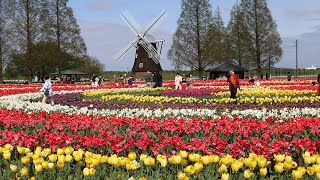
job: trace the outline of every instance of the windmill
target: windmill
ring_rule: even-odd
[[[128,11],[124,11],[121,17],[128,25],[137,37],[131,41],[128,45],[112,57],[117,61],[121,60],[127,53],[131,48],[135,47],[136,49],[135,61],[132,70],[134,74],[144,73],[148,71],[152,72],[163,71],[160,64],[161,54],[162,47],[164,40],[156,40],[151,34],[159,25],[167,15],[167,11],[162,11],[150,24],[144,31],[140,25],[136,23],[135,19],[130,15]]]

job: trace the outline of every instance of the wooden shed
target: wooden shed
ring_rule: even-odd
[[[205,71],[209,73],[209,79],[215,79],[222,78],[226,78],[230,70],[234,71],[236,75],[237,74],[239,78],[240,79],[244,79],[244,73],[248,71],[248,70],[240,66],[227,62],[226,62],[213,67],[206,70]]]

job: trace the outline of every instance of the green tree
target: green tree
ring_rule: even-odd
[[[11,5],[12,2],[7,0],[0,0],[0,84],[4,83],[3,82],[3,78],[4,68],[6,65],[10,56],[10,52],[12,47],[11,40],[11,27],[12,25],[9,20],[12,12],[11,11],[12,6]]]
[[[253,59],[250,55],[250,35],[246,26],[245,23],[243,16],[244,16],[240,6],[239,7],[238,3],[233,6],[233,7],[230,14],[230,20],[228,26],[229,37],[230,45],[230,51],[231,59],[235,61],[239,66],[250,68],[250,67],[254,67],[255,63],[253,63],[252,59]]]
[[[40,0],[16,0],[14,11],[13,21],[15,26],[14,30],[14,44],[15,48],[14,55],[12,59],[12,63],[23,68],[23,74],[28,77],[29,83],[31,83],[33,75],[37,71],[39,63],[34,61],[33,52],[33,48],[40,36],[39,27],[38,29],[39,23],[39,16]]]
[[[213,59],[215,63],[220,63],[225,62],[229,60],[229,56],[228,47],[229,43],[228,39],[227,30],[224,26],[224,23],[221,16],[220,8],[218,7],[214,14],[213,19],[213,23],[210,29],[209,28],[208,39],[207,37],[208,43],[207,41],[208,46],[207,50],[209,51],[206,53],[211,55],[209,56]]]
[[[64,52],[75,57],[80,57],[86,55],[86,46],[84,41],[80,34],[80,29],[77,23],[77,19],[73,16],[73,12],[71,8],[67,6],[68,0],[51,0],[53,5],[52,8],[54,24],[55,40],[58,46],[59,52]],[[58,53],[57,58],[54,62],[54,64],[57,68],[60,74],[61,71],[68,63],[66,58]]]
[[[241,11],[242,11],[246,27],[249,33],[250,42],[249,40],[248,44],[250,47],[250,57],[256,57],[251,61],[255,62],[258,74],[261,74],[261,69],[265,66],[266,62],[272,61],[272,63],[279,61],[282,55],[281,43],[282,43],[277,27],[276,23],[273,19],[266,0],[241,0]]]
[[[213,22],[212,8],[208,0],[181,0],[181,7],[182,11],[177,23],[178,25],[177,29],[173,37],[173,43],[168,53],[168,58],[175,64],[177,63],[179,68],[182,65],[189,68],[198,70],[200,76],[202,76],[204,70],[208,65],[212,64],[213,60],[207,50],[209,41],[208,43],[207,37],[209,29],[212,26]]]

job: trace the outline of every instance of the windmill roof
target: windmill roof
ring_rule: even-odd
[[[65,71],[61,71],[61,75],[84,75],[87,73],[79,72],[81,71],[69,70],[63,70]],[[56,72],[55,73],[51,73],[51,75],[57,75],[60,73]]]
[[[240,66],[232,64],[233,63],[225,62],[227,63],[223,63],[213,67],[206,70],[204,71],[209,72],[230,72],[228,71],[233,70],[235,72],[241,72],[248,71],[248,70]]]

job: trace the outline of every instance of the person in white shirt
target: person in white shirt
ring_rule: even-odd
[[[181,86],[182,81],[182,77],[178,72],[177,75],[175,77],[175,90],[182,90],[182,84]]]
[[[54,102],[52,97],[53,95],[52,87],[51,78],[50,80],[49,76],[45,76],[44,81],[45,79],[45,81],[42,88],[41,87],[40,92],[44,92],[44,97],[43,95],[42,103],[46,103],[47,100],[49,100],[51,105],[54,105]]]

